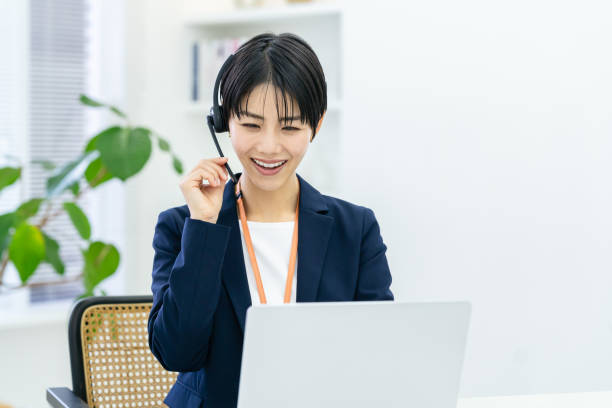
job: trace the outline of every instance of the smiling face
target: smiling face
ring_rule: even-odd
[[[237,155],[243,166],[243,172],[248,179],[261,190],[273,191],[278,189],[290,181],[307,151],[313,132],[312,128],[308,124],[300,122],[300,113],[298,104],[288,95],[286,101],[294,105],[286,107],[289,118],[286,123],[284,119],[285,108],[283,104],[283,98],[275,95],[276,87],[270,83],[264,83],[255,87],[248,97],[248,107],[245,100],[241,101],[240,118],[231,113],[228,124],[231,136],[230,140]],[[271,165],[285,162],[278,169],[266,169],[256,164],[255,160],[262,161]],[[317,132],[321,125],[322,117],[317,128]]]

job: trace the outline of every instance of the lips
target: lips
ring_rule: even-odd
[[[284,161],[286,161],[286,159],[274,159],[270,160],[262,159],[255,157],[254,157],[250,159],[252,160],[256,160],[267,164],[272,164]]]
[[[251,160],[255,167],[256,167],[260,174],[267,176],[275,175],[283,169],[287,162],[287,160],[285,160],[283,164],[273,168],[268,168],[258,165],[252,158]]]
[[[282,164],[275,167],[268,167],[260,166],[260,167],[268,169],[274,169],[274,168],[283,166],[287,161],[287,160],[280,159],[278,160],[263,160],[252,158],[251,159],[256,165],[260,165],[256,162],[256,160],[267,164],[271,164],[282,163]]]

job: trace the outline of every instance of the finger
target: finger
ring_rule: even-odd
[[[228,172],[226,164],[228,163],[228,158],[224,157],[223,157],[217,162],[222,172],[226,179],[229,177],[229,172]]]
[[[224,167],[213,162],[209,162],[202,166],[202,167],[206,169],[215,173],[219,180],[227,181],[227,174]]]
[[[217,164],[224,164],[229,159],[226,157],[215,157],[217,158],[205,159],[201,159],[198,163],[198,165],[203,165],[210,162],[213,162]]]
[[[205,169],[207,170],[204,170],[205,177],[202,178],[207,181],[209,186],[217,187],[217,186],[221,185],[221,181],[219,180],[218,175],[215,171],[210,169]]]
[[[193,173],[193,177],[190,180],[189,187],[195,187],[199,188],[203,186],[217,186],[218,184],[216,181],[216,174],[208,170],[199,168]]]
[[[194,185],[196,183],[200,183],[202,180],[203,175],[205,175],[206,170],[198,166],[195,168],[186,176],[185,181],[187,183],[190,185]]]
[[[224,165],[225,162],[227,162],[227,157],[216,157],[218,158],[206,159],[200,159],[197,163],[192,170],[192,171],[198,168],[204,168],[206,164],[212,161],[221,165]]]
[[[202,159],[200,160],[199,160],[195,167],[190,171],[193,172],[198,169],[208,169],[210,168],[209,164],[212,164],[211,160],[212,161],[217,159]],[[220,162],[222,163],[228,158],[220,158],[220,159],[224,159]]]
[[[228,161],[228,157],[221,157],[213,160],[212,164],[213,163],[218,167],[220,174],[221,177],[226,181],[229,173],[226,169]]]

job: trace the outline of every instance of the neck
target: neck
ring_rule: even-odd
[[[242,199],[246,215],[247,221],[264,222],[285,222],[294,220],[299,190],[299,181],[295,172],[278,190],[269,191],[258,188],[250,179],[246,173],[243,173],[240,182],[240,187],[242,194]]]

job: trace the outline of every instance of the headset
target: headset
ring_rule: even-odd
[[[218,98],[219,87],[222,77],[227,70],[234,58],[236,58],[232,52],[223,64],[217,76],[214,87],[213,96],[213,104],[208,115],[206,117],[207,123],[216,147],[219,153],[220,157],[225,157],[218,142],[215,132],[220,133],[229,131],[228,123],[225,122],[224,116],[223,107],[219,105]],[[229,166],[228,161],[225,162],[225,167],[228,171],[233,183],[238,184],[238,180],[237,179]],[[240,192],[236,199],[237,199],[241,196]]]

